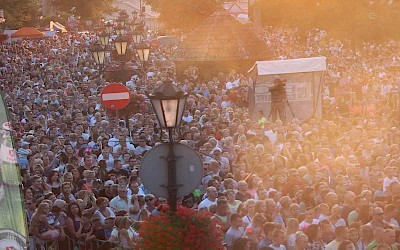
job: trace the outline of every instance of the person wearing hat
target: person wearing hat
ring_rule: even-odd
[[[55,215],[56,219],[60,222],[60,228],[64,228],[67,217],[65,211],[68,205],[66,201],[61,199],[56,199],[54,203],[53,204],[51,212]]]
[[[99,192],[99,197],[105,197],[109,199],[111,199],[115,197],[113,190],[114,181],[110,180],[106,180],[104,184],[104,189],[100,189]]]
[[[22,168],[23,169],[27,168],[28,164],[28,156],[31,152],[31,150],[29,148],[30,143],[29,142],[24,140],[25,141],[21,141],[20,145],[22,146],[17,150],[18,162]]]

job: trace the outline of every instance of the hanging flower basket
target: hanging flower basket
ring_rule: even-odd
[[[178,208],[177,213],[167,212],[158,216],[153,216],[141,225],[139,231],[140,238],[138,244],[138,249],[149,250],[197,250],[201,249],[216,250],[223,249],[222,244],[222,232],[220,228],[215,222],[211,221],[211,215],[209,212],[197,211],[186,208]]]

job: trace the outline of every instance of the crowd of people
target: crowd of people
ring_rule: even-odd
[[[400,242],[400,229],[399,134],[398,95],[400,50],[398,44],[393,42],[382,45],[366,43],[358,47],[332,39],[322,30],[312,30],[305,40],[299,38],[294,30],[270,27],[265,30],[264,39],[274,52],[277,59],[316,56],[327,56],[328,65],[323,94],[323,118],[313,117],[304,121],[295,119],[284,122],[261,117],[256,121],[248,111],[247,76],[236,72],[222,73],[212,78],[199,80],[192,71],[178,77],[177,86],[189,93],[180,129],[174,132],[174,139],[195,148],[203,158],[204,175],[198,189],[184,197],[179,197],[178,206],[210,211],[223,232],[227,249],[398,249]],[[121,248],[133,250],[140,237],[137,228],[140,223],[160,214],[160,208],[166,207],[166,197],[156,197],[141,183],[139,169],[141,159],[147,151],[168,137],[159,127],[148,100],[143,101],[146,112],[139,112],[129,117],[129,124],[110,115],[101,103],[99,94],[108,81],[100,76],[88,46],[96,38],[94,34],[67,34],[55,39],[20,40],[0,47],[0,83],[10,116],[23,184],[23,193],[29,230],[36,248],[56,246],[60,249],[108,249],[116,245]],[[130,81],[125,83],[135,95],[143,95],[165,80],[175,66],[161,46],[153,50],[145,72],[133,75]]]

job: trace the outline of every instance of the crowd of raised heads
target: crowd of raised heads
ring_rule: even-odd
[[[327,57],[328,68],[323,87],[323,118],[313,117],[307,120],[272,121],[268,115],[255,117],[248,113],[248,76],[234,71],[203,79],[195,67],[178,77],[177,86],[189,93],[180,128],[174,132],[174,138],[198,151],[202,158],[204,175],[197,190],[178,199],[178,205],[213,213],[213,220],[221,225],[227,249],[397,249],[400,241],[399,127],[398,92],[400,51],[397,43],[377,44],[365,43],[358,47],[352,47],[345,41],[332,40],[324,31],[313,29],[303,41],[297,37],[296,31],[278,28],[266,28],[264,38],[278,59],[305,57],[321,55]],[[109,113],[101,103],[100,92],[108,82],[106,77],[100,77],[88,46],[95,39],[95,35],[66,33],[56,39],[21,40],[0,46],[0,77],[1,89],[8,108],[23,184],[23,193],[30,236],[36,246],[51,246],[58,245],[59,249],[108,249],[114,244],[127,249],[133,249],[139,237],[137,227],[152,216],[160,216],[168,198],[154,196],[140,180],[139,166],[142,158],[152,147],[169,138],[159,127],[148,100],[143,101],[147,111],[133,114],[127,119],[117,119]],[[146,70],[134,72],[132,78],[125,83],[134,94],[142,95],[151,90],[176,69],[168,51],[161,47],[152,50]]]

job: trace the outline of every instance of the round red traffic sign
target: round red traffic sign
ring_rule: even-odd
[[[108,85],[102,90],[101,95],[101,99],[103,104],[109,109],[113,110],[117,110],[122,109],[128,105],[130,101],[131,95],[128,88],[124,85],[119,83],[113,83]]]

